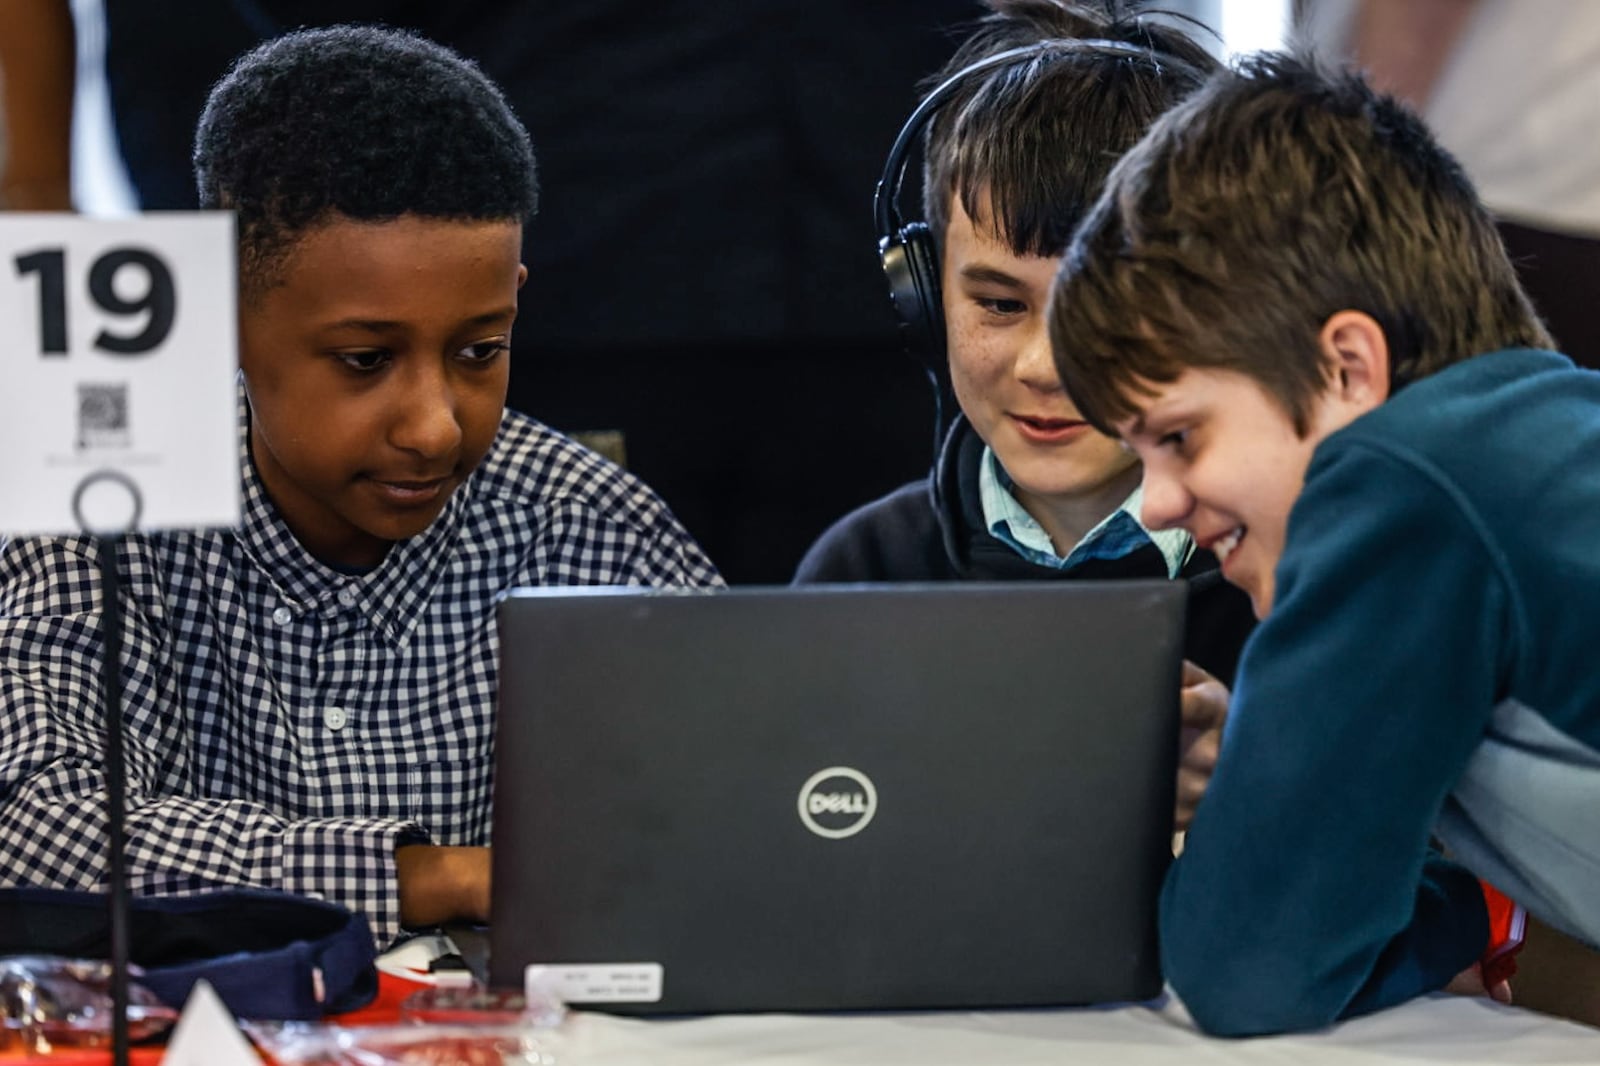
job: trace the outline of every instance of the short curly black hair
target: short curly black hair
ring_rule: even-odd
[[[293,244],[305,231],[337,216],[364,221],[382,221],[406,215],[474,221],[507,220],[526,222],[536,210],[538,191],[534,156],[528,134],[497,88],[471,61],[420,36],[383,27],[347,25],[293,32],[271,40],[240,57],[211,92],[197,128],[193,160],[201,207],[236,211],[242,293],[247,300],[272,287]]]

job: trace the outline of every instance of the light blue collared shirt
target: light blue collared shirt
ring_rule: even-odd
[[[1124,557],[1153,542],[1166,560],[1169,577],[1176,577],[1193,552],[1195,544],[1188,533],[1180,529],[1149,531],[1138,518],[1142,502],[1142,485],[1136,488],[1119,507],[1093,528],[1065,555],[1058,555],[1047,531],[1025,510],[1012,492],[1012,483],[991,448],[985,447],[979,466],[980,500],[987,531],[1033,564],[1063,570],[1091,559],[1114,559]]]

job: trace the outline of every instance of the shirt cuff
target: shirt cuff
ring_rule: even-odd
[[[395,855],[396,848],[405,844],[432,843],[431,837],[417,823],[374,819],[311,819],[292,823],[283,835],[282,888],[288,892],[325,899],[367,915],[378,950],[383,950],[401,934]]]

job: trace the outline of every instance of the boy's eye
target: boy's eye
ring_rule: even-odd
[[[1020,300],[1005,298],[976,297],[975,302],[987,312],[993,315],[1001,317],[1014,317],[1025,313],[1027,309],[1026,304]]]
[[[502,338],[486,341],[470,345],[459,353],[462,358],[469,362],[478,363],[490,363],[503,353],[509,351],[508,342]]]
[[[391,355],[386,349],[362,349],[337,352],[337,358],[349,368],[362,372],[368,372],[380,369],[390,361]]]
[[[1189,431],[1185,429],[1172,431],[1160,435],[1157,439],[1157,446],[1171,449],[1180,453],[1183,451],[1188,442]]]

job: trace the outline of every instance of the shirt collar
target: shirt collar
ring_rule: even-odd
[[[301,545],[268,495],[250,453],[250,412],[241,381],[238,397],[239,453],[243,518],[238,534],[241,548],[263,572],[281,599],[277,605],[298,614],[309,612],[332,614],[349,608],[364,614],[376,631],[395,644],[405,643],[420,618],[458,538],[463,516],[471,497],[471,481],[458,487],[442,512],[422,534],[395,543],[379,566],[362,575],[345,574],[320,562]]]
[[[979,465],[979,491],[984,520],[989,533],[1033,563],[1055,569],[1067,569],[1091,558],[1116,559],[1130,554],[1147,544],[1155,544],[1166,561],[1169,577],[1176,577],[1193,552],[1193,539],[1181,529],[1151,531],[1145,527],[1139,517],[1142,504],[1142,485],[1136,487],[1119,507],[1089,531],[1064,555],[1058,554],[1047,532],[1014,496],[1013,484],[990,447],[985,446]]]

